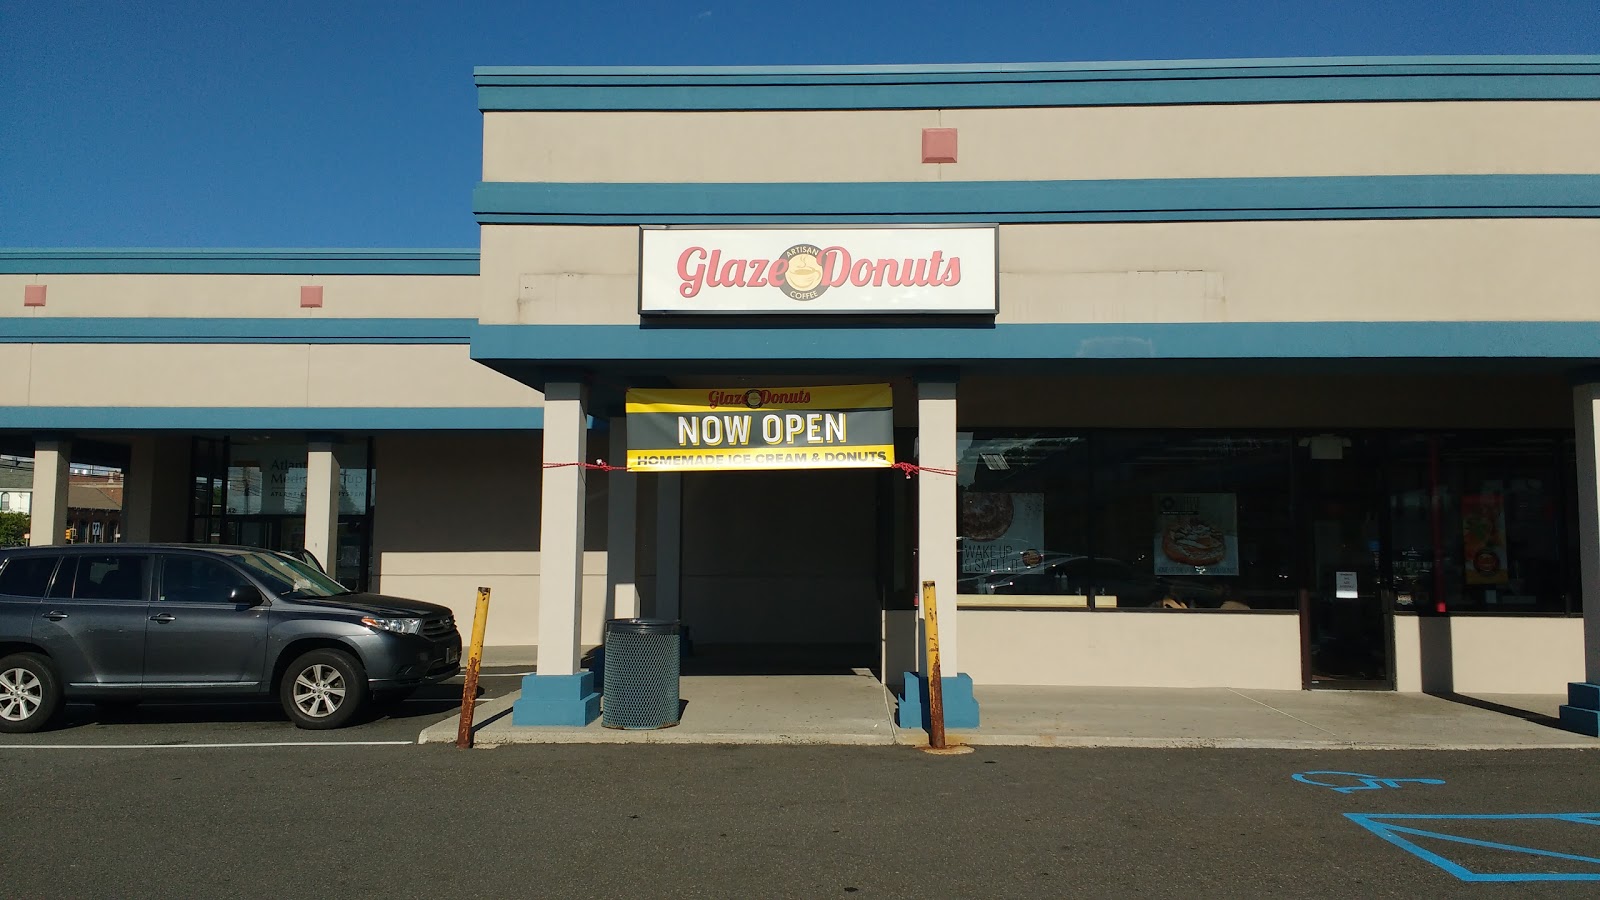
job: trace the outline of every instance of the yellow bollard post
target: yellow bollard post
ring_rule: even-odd
[[[466,664],[460,721],[456,746],[461,750],[472,746],[472,728],[491,590],[486,587],[478,587],[473,627]]]
[[[938,634],[935,581],[922,581],[922,598],[924,610],[927,669],[925,675],[928,685],[928,705],[927,712],[930,749],[941,750],[946,747]]]

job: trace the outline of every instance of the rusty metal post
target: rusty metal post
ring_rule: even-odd
[[[456,746],[462,750],[472,746],[472,730],[490,598],[490,588],[478,587],[473,627],[466,664],[460,721]]]
[[[937,750],[946,748],[946,742],[942,690],[942,686],[935,589],[935,581],[922,581],[922,601],[924,610],[927,669],[926,676],[928,687],[928,716],[929,746]]]

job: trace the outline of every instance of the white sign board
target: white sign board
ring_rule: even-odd
[[[1359,599],[1357,572],[1352,571],[1337,571],[1335,579],[1335,599]]]
[[[641,235],[640,308],[641,314],[995,314],[997,310],[996,228],[992,226],[931,228],[805,227],[727,229],[644,228]]]

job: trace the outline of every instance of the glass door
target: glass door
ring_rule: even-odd
[[[1383,550],[1388,540],[1381,448],[1374,437],[1322,435],[1300,440],[1303,449],[1298,463],[1305,546],[1305,588],[1301,609],[1305,681],[1308,688],[1393,690],[1393,684],[1392,594]]]

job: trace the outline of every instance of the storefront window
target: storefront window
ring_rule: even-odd
[[[1180,431],[1017,432],[995,430],[960,433],[960,594],[1053,597],[1051,606],[1102,609],[1295,610],[1303,592],[1314,603],[1369,599],[1380,609],[1420,613],[1576,614],[1579,610],[1572,438],[1558,434],[1481,432],[1316,434]]]
[[[1014,435],[979,432],[961,435],[961,594],[1060,595],[1097,608],[1222,609],[1294,609],[1290,439],[1286,437],[1199,433],[1115,432],[1080,435]]]
[[[1569,534],[1570,508],[1562,442],[1554,436],[1498,435],[1483,433],[1447,433],[1399,437],[1392,450],[1390,500],[1396,609],[1422,612],[1559,613],[1574,611],[1576,591]]]
[[[1153,433],[1107,434],[1094,443],[1092,521],[1097,557],[1117,561],[1139,578],[1120,587],[1117,606],[1181,609],[1293,609],[1296,605],[1291,440],[1281,435]]]
[[[223,543],[299,552],[306,544],[307,443],[283,438],[195,439],[194,450],[192,539],[198,542]],[[329,560],[319,560],[334,577],[353,589],[365,589],[372,579],[371,518],[376,493],[370,441],[354,441],[337,444],[333,451],[340,470],[337,546]]]
[[[1009,435],[961,433],[957,438],[961,457],[958,469],[960,529],[960,573],[957,593],[1088,596],[1091,576],[1087,514],[1088,443],[1083,436],[1029,434]]]

